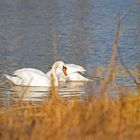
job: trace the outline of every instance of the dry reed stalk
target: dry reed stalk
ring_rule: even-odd
[[[52,98],[57,99],[58,97],[58,87],[55,86],[55,80],[53,75],[51,73],[51,88]]]
[[[118,55],[118,59],[119,57],[120,62],[124,68],[131,78],[135,84],[137,88],[138,93],[140,93],[140,84],[136,79],[133,74],[127,67],[127,66],[124,61],[119,50],[119,48],[117,49]],[[120,20],[120,23],[122,19],[123,21],[123,18],[127,16],[129,12],[136,8],[137,8],[137,5],[138,7],[140,3],[138,2],[139,3],[135,2],[134,5],[133,3],[131,7],[128,7],[128,8],[121,16],[119,20]]]
[[[120,40],[120,31],[121,17],[119,16],[118,15],[116,29],[115,34],[115,38],[113,43],[112,52],[112,53],[110,61],[108,68],[108,75],[105,79],[103,84],[102,89],[101,91],[103,96],[104,96],[104,98],[108,100],[108,93],[107,95],[110,83],[114,82],[115,77],[116,73],[116,56],[118,51]]]

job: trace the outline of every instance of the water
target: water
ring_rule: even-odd
[[[136,66],[140,61],[140,27],[139,29],[140,21],[140,4],[138,1],[128,0],[99,0],[101,1],[93,0],[31,0],[26,1],[24,0],[1,0],[0,3],[0,63],[0,70],[1,74],[6,73],[11,73],[12,71],[22,67],[33,67],[41,70],[47,72],[52,64],[57,60],[62,60],[68,63],[73,63],[78,64],[84,66],[87,70],[87,77],[90,71],[94,70],[99,67],[108,65],[112,49],[112,44],[113,42],[117,15],[128,12],[126,16],[122,19],[121,30],[122,34],[121,37],[120,48],[121,54],[128,68],[135,70]]]

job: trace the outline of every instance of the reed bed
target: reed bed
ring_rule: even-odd
[[[35,105],[30,103],[18,102],[12,106],[5,110],[0,110],[0,139],[5,140],[51,140],[55,139],[66,140],[94,140],[92,139],[101,140],[139,140],[140,136],[140,98],[139,94],[134,94],[132,95],[128,94],[115,100],[111,99],[106,100],[105,98],[101,97],[93,97],[83,102],[79,102],[75,100],[68,101],[64,99],[60,98],[51,98],[49,101]]]

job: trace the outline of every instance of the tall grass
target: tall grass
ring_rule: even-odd
[[[14,107],[10,107],[6,110],[0,111],[0,139],[5,140],[17,140],[15,139],[24,140],[50,140],[54,139],[67,140],[71,139],[84,140],[91,140],[95,139],[102,140],[106,139],[107,140],[133,140],[131,139],[139,140],[140,134],[140,96],[136,95],[129,95],[115,100],[109,99],[107,105],[104,98],[93,98],[84,102],[79,102],[73,101],[69,102],[66,100],[58,98],[51,99],[47,102],[36,105],[25,103],[15,104]]]

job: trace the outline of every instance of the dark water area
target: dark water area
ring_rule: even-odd
[[[26,67],[33,67],[41,70],[47,72],[52,64],[57,60],[61,60],[67,63],[73,63],[78,64],[83,66],[87,69],[87,73],[99,67],[105,67],[108,65],[112,50],[112,46],[114,37],[117,15],[127,13],[123,19],[121,25],[121,34],[120,51],[123,58],[128,68],[134,70],[140,61],[140,2],[136,0],[137,1],[129,0],[68,0],[13,0],[1,0],[0,3],[0,68],[0,74],[6,73],[10,73],[15,70],[19,68]]]

